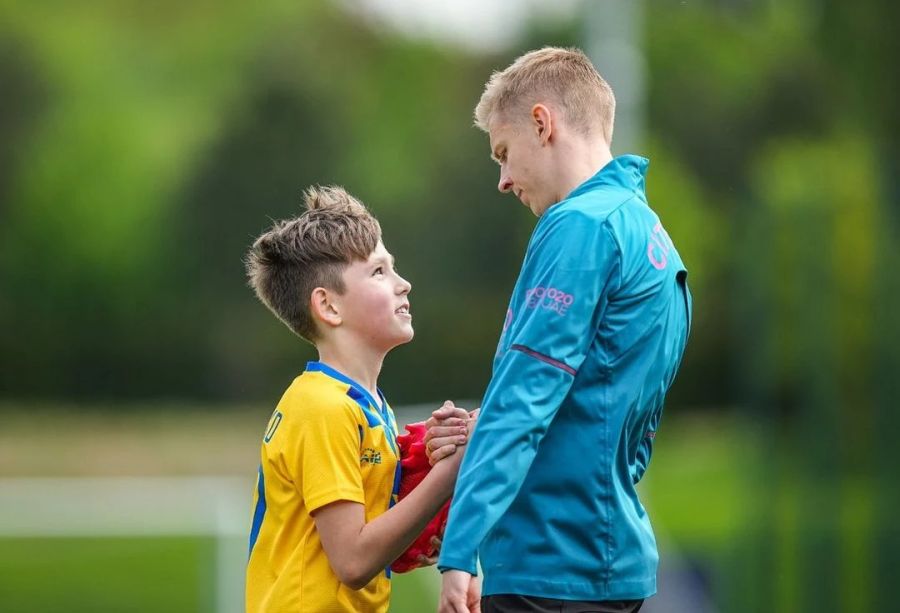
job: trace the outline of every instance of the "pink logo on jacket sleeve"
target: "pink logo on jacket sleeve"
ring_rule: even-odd
[[[574,303],[574,295],[552,287],[537,286],[526,291],[526,307],[530,309],[534,309],[538,308],[555,312],[560,315],[565,315],[568,309]]]
[[[662,270],[667,266],[668,260],[668,255],[673,245],[670,237],[662,226],[660,222],[656,222],[658,223],[653,227],[647,247],[647,255],[650,262],[657,270]]]

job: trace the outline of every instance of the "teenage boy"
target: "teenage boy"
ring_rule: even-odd
[[[458,452],[439,462],[409,495],[397,503],[399,468],[395,415],[376,384],[385,356],[393,348],[414,338],[409,301],[410,284],[395,271],[393,258],[382,243],[379,223],[358,200],[339,187],[310,188],[305,195],[306,211],[297,218],[279,222],[255,241],[246,258],[249,281],[259,299],[292,331],[315,345],[320,360],[308,363],[304,372],[293,381],[274,410],[263,439],[251,531],[246,590],[246,611],[387,612],[391,588],[389,565],[410,545],[451,494],[462,453]]]
[[[513,194],[538,217],[507,312],[489,384],[460,472],[438,563],[443,576],[440,612],[477,610],[478,585],[473,581],[479,557],[484,574],[481,605],[484,613],[532,611],[636,611],[656,591],[657,547],[648,517],[634,489],[647,469],[666,394],[680,365],[690,326],[691,301],[682,260],[645,196],[646,159],[630,155],[613,158],[610,151],[615,103],[612,90],[581,51],[546,47],[526,54],[490,79],[475,111],[477,126],[489,134],[493,157],[500,165],[499,191]],[[455,412],[442,408],[431,421],[435,441],[447,441],[441,420]]]

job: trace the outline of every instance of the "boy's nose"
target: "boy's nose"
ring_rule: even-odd
[[[404,278],[400,277],[399,292],[402,296],[411,292],[411,283]]]
[[[500,179],[498,186],[498,190],[502,193],[506,193],[511,191],[513,184],[512,180],[507,176],[501,174]]]

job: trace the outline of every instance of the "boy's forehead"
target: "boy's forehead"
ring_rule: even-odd
[[[379,240],[374,250],[370,254],[368,260],[372,261],[380,259],[386,259],[393,260],[392,254],[387,250],[385,246],[381,240]]]

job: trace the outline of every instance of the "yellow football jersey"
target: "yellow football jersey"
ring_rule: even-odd
[[[390,572],[387,568],[362,589],[353,590],[340,582],[330,566],[311,515],[316,509],[340,500],[363,503],[367,522],[372,521],[396,502],[399,480],[396,421],[383,395],[377,400],[355,381],[320,362],[309,362],[304,372],[292,382],[274,411],[264,435],[251,529],[246,591],[247,613],[302,612],[387,612],[390,593]]]

